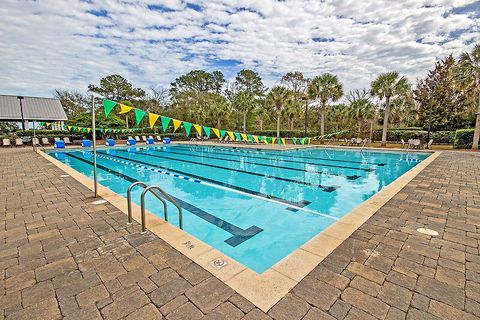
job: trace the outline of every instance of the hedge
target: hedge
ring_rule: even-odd
[[[454,148],[457,149],[471,149],[472,147],[473,138],[474,134],[474,129],[460,129],[456,131],[454,141]]]
[[[426,141],[428,136],[428,132],[423,130],[401,130],[393,129],[387,131],[387,141],[394,142],[401,142],[401,140],[407,141],[410,139],[418,139]],[[454,141],[455,131],[430,131],[430,139],[434,139],[434,143],[439,143],[452,144]],[[374,133],[374,140],[380,141],[382,137],[382,130],[376,130]]]

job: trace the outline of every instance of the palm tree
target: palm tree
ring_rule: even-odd
[[[328,102],[333,102],[339,100],[343,95],[343,87],[337,76],[327,73],[322,75],[315,77],[311,82],[308,89],[309,94],[312,99],[317,99],[319,103],[320,107],[320,120],[321,126],[320,133],[322,137],[324,135],[325,127],[325,116]]]
[[[375,108],[374,104],[370,101],[367,90],[363,89],[364,90],[354,90],[348,95],[347,100],[349,103],[349,115],[357,122],[358,126],[358,132],[360,136],[362,130],[362,126],[364,122],[369,121],[370,125],[370,139],[372,135],[373,120],[375,119]]]
[[[474,134],[472,146],[472,149],[479,149],[480,125],[480,43],[475,45],[471,53],[465,52],[460,56],[458,63],[454,71],[454,75],[457,82],[466,88],[470,89],[477,94],[477,104],[476,121]]]
[[[229,115],[230,111],[230,104],[229,104],[227,99],[223,96],[218,94],[213,94],[213,96],[211,100],[211,103],[209,107],[210,115],[213,119],[216,119],[216,124],[217,128],[220,128],[221,124],[221,119],[225,118]]]
[[[281,137],[280,136],[280,128],[281,116],[284,109],[288,102],[287,102],[289,98],[290,94],[289,90],[287,88],[279,86],[275,86],[277,87],[273,87],[267,95],[265,102],[266,105],[270,107],[277,117],[277,138]]]
[[[400,73],[393,71],[395,72],[389,72],[382,74],[376,79],[371,83],[371,95],[375,96],[381,100],[385,99],[385,107],[383,124],[382,137],[382,146],[386,146],[388,123],[388,119],[391,105],[390,104],[391,97],[392,98],[403,96],[407,94],[409,90],[409,84],[406,78],[398,74]]]
[[[234,108],[235,109],[239,111],[243,116],[243,132],[246,133],[246,127],[247,127],[246,123],[248,114],[254,110],[256,106],[256,100],[254,94],[250,91],[239,91],[235,96],[233,99],[232,104]]]

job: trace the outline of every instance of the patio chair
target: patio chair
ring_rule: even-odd
[[[147,140],[146,136],[141,136],[142,141],[144,142],[148,141]]]
[[[11,146],[11,143],[9,139],[3,139],[2,141],[2,145],[6,147]]]
[[[425,145],[425,149],[431,149],[432,143],[433,145],[433,139],[430,139],[428,143],[426,144]]]
[[[420,139],[414,139],[412,142],[412,144],[413,148],[418,149],[422,148],[421,147],[421,143]]]
[[[361,138],[356,138],[355,140],[355,144],[356,146],[360,146],[363,142],[363,139]]]
[[[162,140],[161,136],[156,136],[156,140],[159,142],[163,141]]]
[[[132,136],[128,136],[127,140],[133,140],[133,137]]]
[[[135,138],[136,142],[140,142],[141,141],[139,137],[140,136],[135,136]]]
[[[404,140],[405,139],[401,139],[402,148],[406,148],[408,145]]]
[[[60,138],[58,137],[54,137],[54,142],[60,141]]]
[[[72,143],[68,137],[64,137],[64,139],[63,139],[66,145],[67,144],[72,144]]]
[[[38,138],[32,138],[32,145],[40,145],[39,140]]]
[[[23,142],[21,138],[17,138],[15,141],[15,146],[23,146]]]
[[[49,138],[42,138],[41,141],[42,141],[42,145],[50,145],[50,143],[48,139]]]

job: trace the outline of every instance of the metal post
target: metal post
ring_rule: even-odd
[[[304,137],[308,136],[307,135],[307,130],[308,114],[308,100],[307,98],[303,99],[305,100],[305,111],[304,128]]]
[[[432,102],[430,103],[429,114],[428,128],[427,135],[427,144],[430,139],[431,125],[432,109],[433,104]]]
[[[23,96],[17,96],[17,99],[19,99],[20,105],[21,116],[22,122],[22,129],[25,130],[25,122],[23,108],[23,104],[22,102],[24,98]]]
[[[93,94],[92,97],[92,130],[93,150],[93,165],[94,185],[94,198],[98,197],[98,191],[97,172],[97,167],[96,146],[96,139],[95,110],[95,102]]]
[[[33,147],[33,151],[36,152],[36,132],[35,125],[36,123],[34,119],[33,121],[33,138],[32,143]]]

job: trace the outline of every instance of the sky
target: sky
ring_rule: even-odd
[[[358,88],[367,88],[374,78],[384,72],[395,70],[406,76],[412,84],[432,68],[435,61],[449,54],[457,55],[473,48],[475,42],[480,42],[480,1],[456,0],[433,0],[375,1],[341,0],[331,1],[309,0],[302,1],[294,0],[279,1],[269,0],[201,0],[197,1],[167,0],[160,1],[146,0],[131,1],[127,0],[0,0],[0,93],[51,97],[55,89],[68,89],[85,92],[89,83],[98,84],[100,78],[112,74],[121,74],[139,88],[168,87],[175,78],[194,69],[221,70],[227,79],[233,79],[239,70],[247,68],[257,71],[264,79],[267,86],[279,84],[282,75],[290,71],[302,71],[308,78],[328,72],[338,75],[346,91]]]

